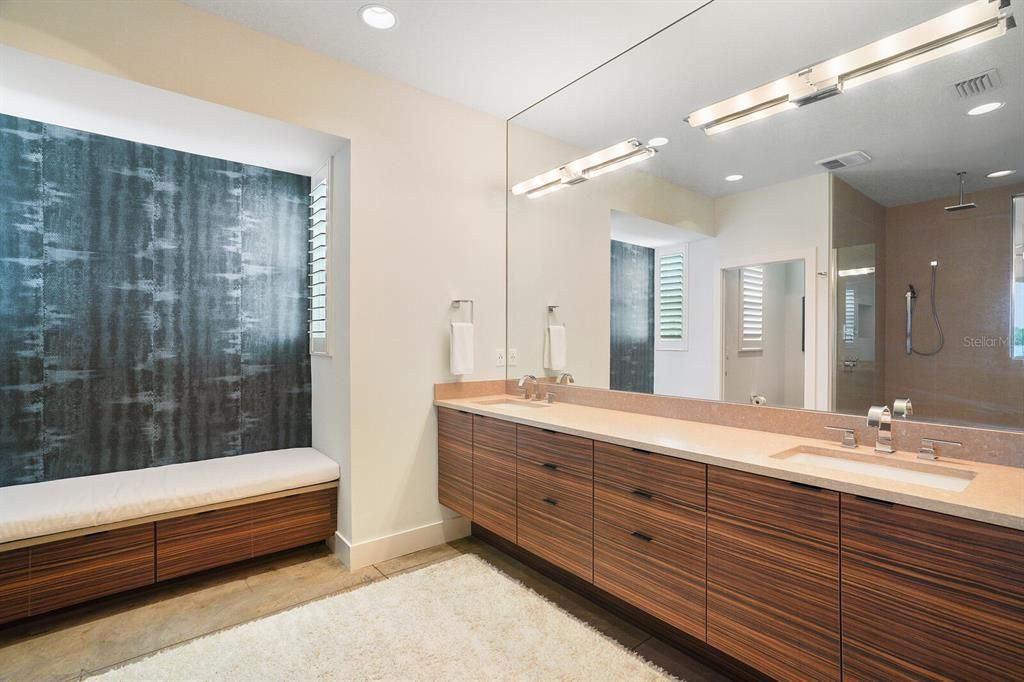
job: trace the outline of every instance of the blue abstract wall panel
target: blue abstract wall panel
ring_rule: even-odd
[[[166,464],[310,444],[310,390],[306,319],[306,206],[309,178],[0,115],[0,462],[0,486]]]
[[[610,388],[614,390],[654,393],[654,249],[613,240],[611,244],[610,377]]]

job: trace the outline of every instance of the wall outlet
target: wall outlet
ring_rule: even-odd
[[[511,366],[516,366],[518,361],[518,356],[517,349],[513,348],[509,348],[507,357],[508,365]]]
[[[495,352],[495,359],[497,367],[504,367],[506,363],[505,352],[505,348],[497,348]]]

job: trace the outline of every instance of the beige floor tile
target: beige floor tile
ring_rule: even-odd
[[[729,682],[729,678],[715,671],[664,641],[652,637],[636,648],[636,652],[641,656],[664,669],[670,674],[686,682]]]
[[[105,600],[0,631],[0,680],[61,680],[77,676],[82,671],[95,671],[197,637],[273,613],[315,599],[384,578],[372,566],[349,573],[326,548],[311,551],[304,549],[166,584],[111,600]]]
[[[448,544],[443,544],[375,564],[376,568],[386,576],[391,576],[459,556],[461,553]]]

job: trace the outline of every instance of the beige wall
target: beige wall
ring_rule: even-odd
[[[1024,428],[1024,361],[1011,359],[1006,341],[1009,332],[1011,265],[1011,194],[1024,192],[1024,183],[1008,187],[971,193],[967,199],[978,204],[976,209],[947,214],[942,208],[955,202],[954,197],[894,207],[886,209],[886,402],[890,404],[897,397],[912,397],[916,418]],[[940,263],[937,275],[937,307],[945,338],[945,348],[933,358],[904,354],[905,298],[908,281],[914,284],[919,294],[914,319],[914,347],[928,352],[938,342],[930,311],[930,261],[935,259]],[[992,344],[973,345],[971,339],[990,339]]]
[[[639,164],[536,199],[510,196],[508,210],[508,344],[518,352],[518,365],[509,368],[510,378],[528,374],[544,376],[542,357],[548,305],[559,305],[556,320],[566,325],[567,367],[580,385],[605,388],[609,387],[610,353],[610,277],[611,211],[616,210],[685,229],[690,233],[713,234],[713,207],[711,199],[645,172]],[[509,125],[509,184],[514,184],[588,153],[520,126]]]
[[[313,366],[315,430],[320,444],[342,463],[347,499],[342,501],[341,527],[348,541],[367,550],[352,552],[355,563],[441,539],[445,512],[436,501],[436,429],[431,402],[433,383],[452,380],[447,370],[447,326],[451,298],[470,297],[476,300],[477,371],[470,379],[502,378],[504,370],[493,366],[493,350],[504,345],[504,122],[434,96],[250,30],[176,2],[155,0],[74,2],[14,0],[0,4],[0,42],[52,58],[348,138],[351,143],[349,363],[342,352]],[[408,541],[371,542],[407,531]],[[345,401],[346,381],[351,385],[351,404]],[[351,454],[347,457],[338,443],[348,443]]]

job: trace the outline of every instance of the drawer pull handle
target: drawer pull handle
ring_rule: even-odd
[[[549,497],[546,497],[542,500],[546,503],[553,506],[557,506],[558,505],[558,501],[553,499]]]
[[[547,429],[541,429],[542,432],[552,434],[556,434],[557,432],[553,430]]]
[[[630,534],[634,537],[646,542],[650,542],[654,539],[652,537],[638,531],[635,531]]]
[[[641,489],[634,489],[631,494],[635,496],[641,497],[649,500],[653,498],[653,494],[645,490]]]
[[[551,463],[545,463],[541,464],[542,467],[551,470],[556,470],[558,469],[558,465]]]
[[[639,454],[640,454],[648,455],[653,454],[649,451],[638,448],[631,448],[632,451]]]
[[[870,503],[882,506],[889,507],[893,507],[894,503],[887,501],[856,495],[856,499],[864,501]]]
[[[88,534],[84,537],[90,538],[94,538],[104,536],[109,534],[111,532],[108,530],[106,531],[100,531],[93,533]]]
[[[791,481],[788,482],[792,486],[804,489],[816,491],[821,491],[822,489],[818,486]]]

